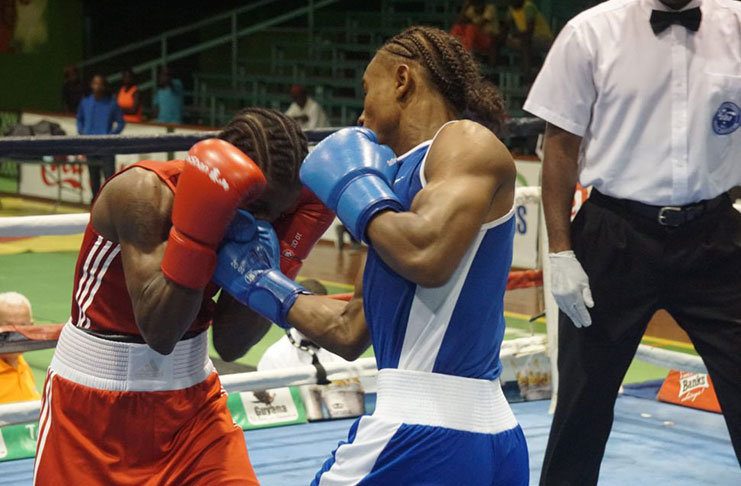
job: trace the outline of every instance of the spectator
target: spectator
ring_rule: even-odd
[[[499,31],[499,23],[497,10],[495,6],[482,0],[467,0],[464,4],[456,24],[451,28],[451,33],[456,36],[467,50],[488,55],[491,65],[495,60],[496,56],[495,39]]]
[[[0,355],[0,403],[19,402],[39,399],[40,395],[35,385],[31,369],[20,353],[6,353]],[[33,325],[31,304],[26,297],[16,292],[0,293],[0,326],[28,326]]]
[[[115,100],[110,96],[106,80],[102,75],[97,74],[92,77],[91,87],[92,93],[83,99],[77,112],[77,126],[79,135],[97,135],[118,134],[123,130],[125,123],[121,110]],[[112,154],[103,156],[87,156],[88,169],[90,176],[90,182],[93,199],[101,187],[101,169],[104,175],[104,180],[112,176],[115,171],[115,158]]]
[[[285,336],[268,348],[260,360],[257,367],[258,371],[263,371],[309,365],[316,362],[323,364],[334,363],[350,363],[341,357],[322,348],[312,342],[296,329],[292,328],[286,332]],[[322,402],[325,403],[330,417],[360,415],[363,410],[358,410],[348,398],[347,392],[363,393],[358,379],[350,379],[339,385],[341,393],[331,393],[327,385],[308,385],[300,387],[300,393],[306,409],[307,417],[311,420],[323,419]],[[303,287],[317,295],[327,295],[327,289],[317,280],[310,279],[300,282]]]
[[[303,130],[309,130],[321,127],[329,127],[329,122],[326,114],[320,105],[308,95],[304,86],[296,84],[291,87],[290,94],[293,101],[285,113],[285,115],[290,117],[297,121]]]
[[[74,66],[67,66],[64,71],[64,80],[62,88],[62,104],[64,112],[69,113],[77,113],[79,105],[84,95],[84,88],[77,70]]]
[[[163,123],[183,123],[182,113],[183,109],[183,86],[181,81],[175,78],[169,67],[165,66],[160,71],[158,81],[158,88],[153,100],[153,114],[155,121]]]
[[[132,68],[127,68],[122,71],[122,85],[118,91],[117,102],[123,113],[125,122],[140,122],[143,120],[142,113],[141,98],[138,86],[135,83],[135,76]]]
[[[526,83],[534,80],[533,59],[534,52],[539,51],[546,52],[553,40],[553,34],[545,18],[532,0],[510,0],[505,28],[502,35],[507,41],[507,46],[520,52],[522,56],[522,67]]]

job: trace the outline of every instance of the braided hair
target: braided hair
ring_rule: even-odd
[[[308,151],[306,137],[299,126],[294,120],[275,110],[251,107],[239,111],[222,130],[217,137],[232,144],[253,159],[263,172],[268,181],[278,181],[287,188],[301,188],[299,177],[299,168]]]
[[[453,35],[434,27],[412,26],[389,40],[378,50],[386,53],[406,59],[415,61],[425,68],[437,89],[458,113],[481,123],[496,132],[502,127],[504,112],[504,103],[500,94],[493,84],[484,79],[474,58]]]

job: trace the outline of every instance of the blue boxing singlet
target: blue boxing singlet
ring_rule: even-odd
[[[402,277],[387,265],[371,247],[369,251],[363,280],[365,317],[370,331],[379,369],[393,368],[422,371],[491,380],[497,378],[501,372],[499,350],[504,336],[503,298],[511,264],[515,224],[514,211],[483,226],[462,259],[449,281],[440,288],[425,288]],[[407,211],[414,197],[425,185],[424,168],[426,156],[432,141],[426,141],[399,158],[400,167],[393,188]]]

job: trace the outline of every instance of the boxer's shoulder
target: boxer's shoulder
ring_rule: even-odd
[[[492,131],[477,122],[469,120],[463,120],[443,126],[430,147],[425,169],[426,177],[434,176],[436,172],[447,177],[451,171],[461,174],[465,172],[499,174],[510,174],[514,176],[515,170],[514,163],[510,153],[506,147]]]
[[[120,242],[120,239],[148,241],[165,241],[171,224],[170,219],[174,194],[156,173],[142,168],[134,167],[114,177],[102,190],[91,212],[91,221],[96,231],[104,237],[115,242]]]

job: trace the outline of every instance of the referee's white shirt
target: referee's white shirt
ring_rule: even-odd
[[[701,6],[702,18],[699,30],[693,33],[681,25],[673,25],[658,35],[654,34],[649,21],[652,9],[671,10],[658,0],[611,0],[581,13],[566,25],[554,43],[524,105],[524,109],[548,122],[583,138],[579,158],[579,182],[585,186],[592,186],[604,194],[654,205],[682,205],[714,197],[741,183],[741,20],[741,2],[733,0],[693,0],[684,9]]]

